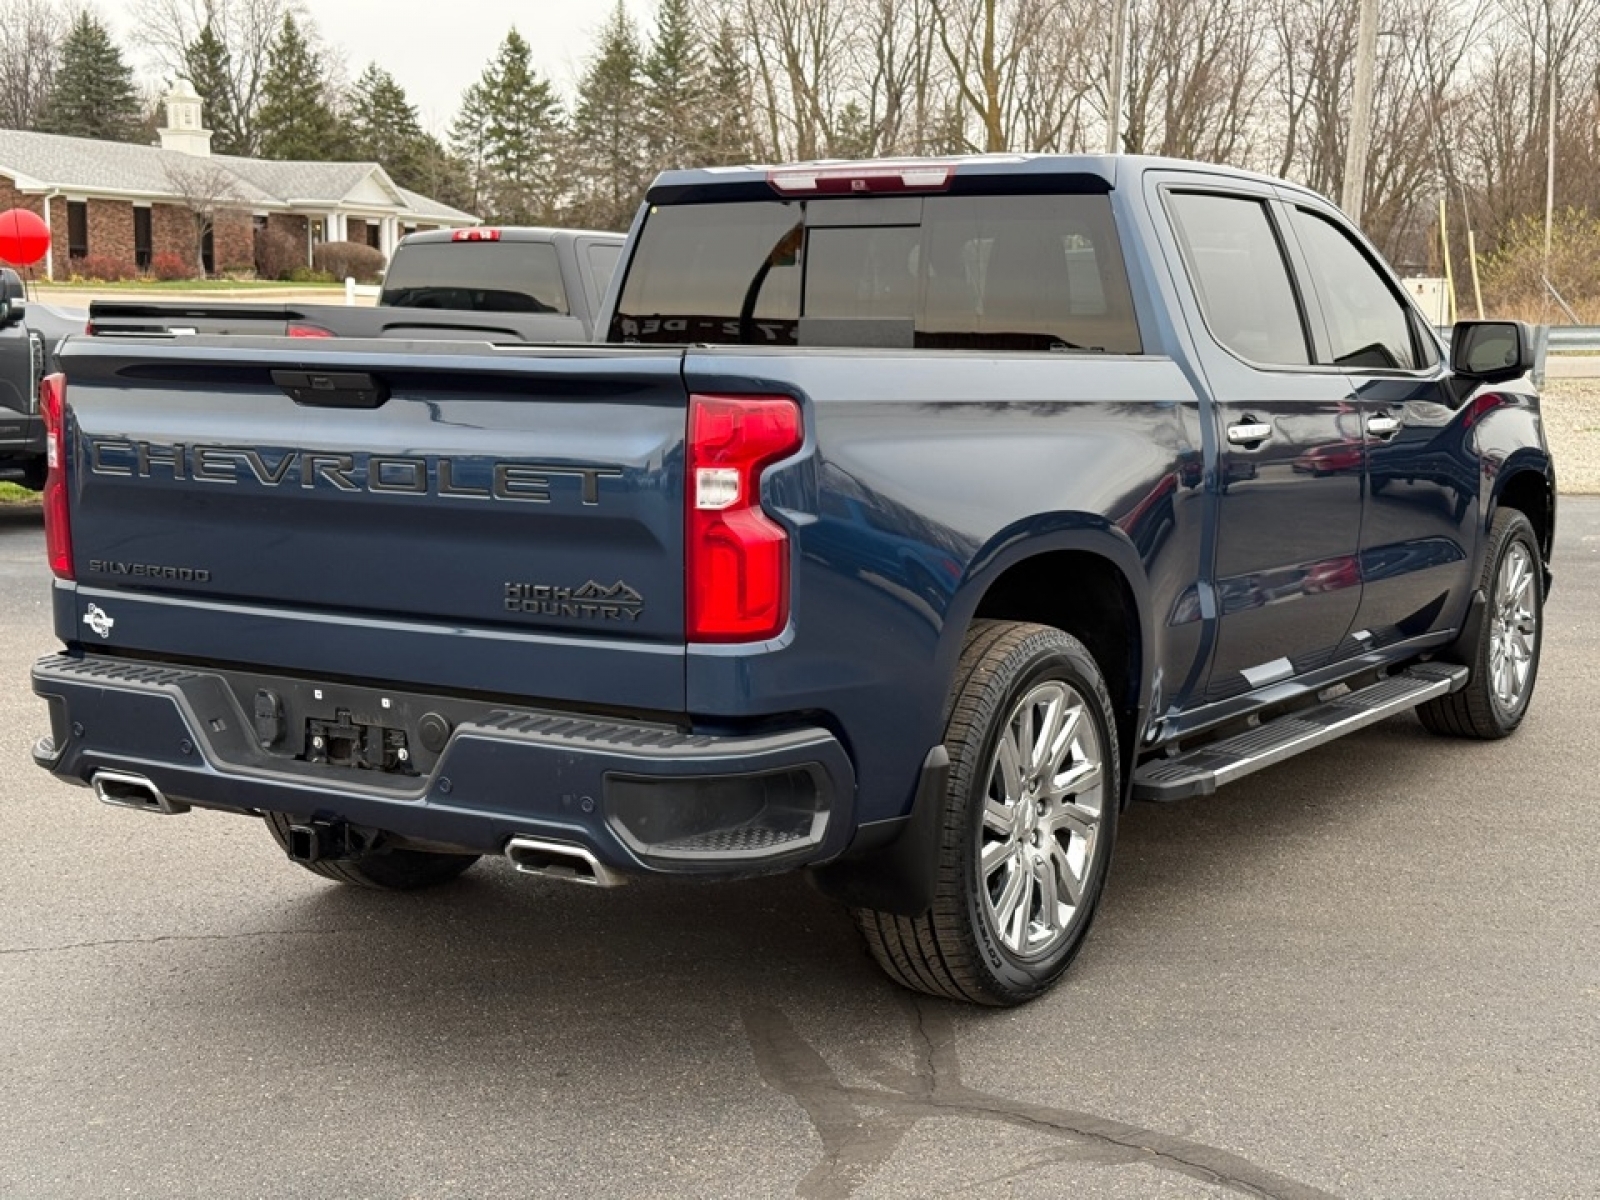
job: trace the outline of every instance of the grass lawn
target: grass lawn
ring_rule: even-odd
[[[13,482],[0,480],[0,505],[17,505],[37,503],[40,498],[39,494],[31,491]]]

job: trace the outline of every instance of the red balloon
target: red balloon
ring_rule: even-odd
[[[21,266],[30,265],[44,258],[50,248],[50,232],[43,219],[32,211],[21,209],[11,209],[0,213],[0,260]]]

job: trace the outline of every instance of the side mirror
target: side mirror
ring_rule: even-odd
[[[1535,366],[1532,332],[1526,324],[1519,322],[1463,321],[1455,324],[1451,333],[1450,366],[1455,375],[1472,381],[1491,384],[1514,380],[1532,371]]]

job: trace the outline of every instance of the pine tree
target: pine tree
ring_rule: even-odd
[[[650,178],[647,162],[646,113],[641,85],[642,64],[637,35],[623,2],[619,0],[601,33],[597,53],[580,82],[572,132],[572,173],[578,193],[572,216],[577,223],[596,228],[627,229]]]
[[[132,73],[104,25],[86,10],[78,15],[62,45],[60,63],[38,127],[43,132],[114,141],[136,141],[142,138],[143,114],[134,86]]]
[[[531,66],[531,50],[526,40],[513,28],[479,81],[468,92],[481,133],[482,173],[480,204],[497,221],[510,224],[536,224],[552,222],[560,200],[555,152],[562,132],[562,107],[548,82],[539,78]],[[467,119],[465,110],[456,124],[459,130]]]
[[[429,152],[427,135],[422,130],[416,109],[409,101],[404,90],[392,76],[374,63],[368,65],[352,89],[346,118],[350,142],[347,150],[354,159],[379,163],[394,181],[402,187],[420,189],[423,183],[424,161]]]
[[[662,0],[651,48],[642,66],[645,90],[645,135],[651,172],[699,164],[706,156],[708,136],[706,101],[709,91],[703,47],[690,15],[688,0]]]
[[[211,148],[214,153],[232,155],[244,154],[246,150],[238,118],[233,106],[231,85],[232,67],[230,52],[208,22],[185,50],[187,78],[202,101],[202,122],[212,133]]]
[[[730,23],[725,18],[719,25],[716,37],[711,41],[708,90],[705,102],[705,127],[700,157],[702,165],[736,165],[749,163],[760,157],[747,121],[749,76],[740,41]]]
[[[291,160],[326,160],[342,157],[344,146],[343,128],[328,96],[322,59],[299,29],[291,13],[285,17],[272,51],[262,87],[262,104],[256,120],[260,154],[265,158]]]
[[[482,82],[469,85],[463,94],[461,108],[451,127],[449,138],[451,149],[465,166],[468,202],[459,206],[470,212],[481,214],[486,206],[488,194],[491,190],[488,165],[488,104]]]

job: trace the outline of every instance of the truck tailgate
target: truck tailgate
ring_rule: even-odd
[[[684,642],[682,457],[687,405],[679,353],[609,349],[489,349],[434,343],[316,342],[231,338],[174,345],[78,338],[65,349],[75,583],[58,593],[58,633],[105,651],[170,654],[334,677],[428,684],[556,700],[682,711]]]

